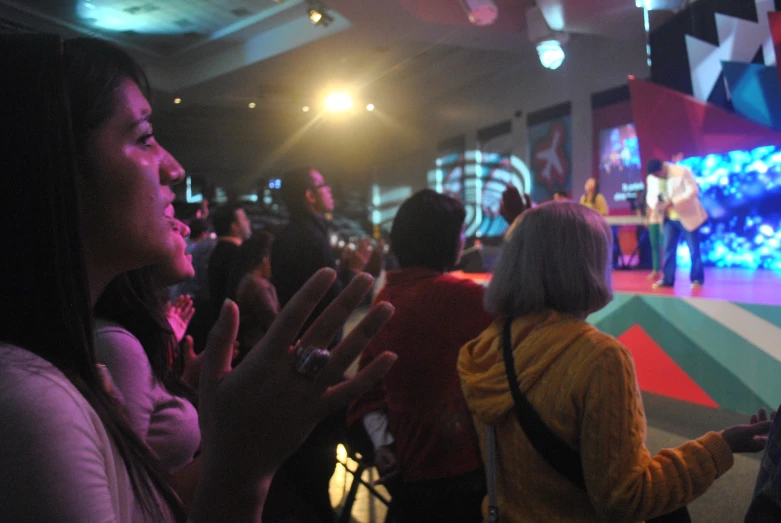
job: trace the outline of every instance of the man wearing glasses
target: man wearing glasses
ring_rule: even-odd
[[[271,257],[272,272],[280,303],[283,307],[313,274],[321,268],[329,267],[337,270],[338,277],[303,328],[302,333],[340,293],[350,280],[366,266],[371,251],[357,249],[344,256],[339,265],[330,241],[329,227],[325,217],[335,209],[331,189],[320,172],[310,166],[286,172],[281,179],[281,195],[290,215],[289,225],[276,238],[272,246]],[[320,423],[295,455],[290,458],[276,474],[264,508],[263,521],[272,523],[276,521],[319,521],[331,523],[334,519],[329,493],[329,483],[336,464],[335,450],[344,433],[345,412],[333,414]]]

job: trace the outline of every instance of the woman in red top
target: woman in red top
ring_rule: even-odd
[[[391,234],[391,247],[402,269],[388,272],[386,285],[376,297],[376,301],[389,301],[395,308],[395,314],[364,351],[360,363],[362,369],[385,350],[398,354],[398,361],[381,383],[350,406],[350,423],[362,421],[375,447],[375,462],[384,480],[399,478],[393,492],[397,521],[482,522],[480,507],[485,491],[483,471],[476,434],[461,391],[456,365],[459,349],[490,324],[492,317],[483,311],[483,286],[445,273],[458,263],[464,246],[464,207],[459,201],[428,189],[415,194],[402,204],[393,223]]]

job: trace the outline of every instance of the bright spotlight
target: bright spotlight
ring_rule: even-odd
[[[174,104],[180,104],[181,102],[181,98],[176,98],[173,100]]]
[[[336,113],[348,111],[352,107],[353,103],[349,94],[345,92],[335,92],[328,95],[325,100],[325,106],[326,110]]]
[[[309,106],[303,106],[302,109],[303,112],[309,112],[310,108]]]
[[[309,17],[311,22],[316,25],[317,24],[321,21],[323,14],[318,10],[313,8],[309,10]]]
[[[366,106],[366,110],[371,112],[372,111],[373,111],[375,107],[375,106],[371,103]]]
[[[565,58],[565,54],[560,42],[557,40],[552,39],[540,42],[536,46],[539,56],[541,62],[544,67],[553,70],[557,69],[563,62]]]
[[[254,102],[250,102],[248,105],[248,106],[250,109],[254,109],[256,107],[256,103]]]
[[[326,7],[320,0],[307,0],[307,13],[312,24],[326,27],[335,19],[330,15],[328,13]]]

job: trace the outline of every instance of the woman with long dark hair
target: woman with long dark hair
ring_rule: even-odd
[[[92,336],[92,307],[110,282],[123,272],[161,263],[172,256],[172,219],[165,210],[174,198],[169,186],[183,179],[183,168],[154,139],[146,78],[125,52],[101,40],[77,39],[63,43],[57,36],[0,36],[0,65],[6,73],[0,89],[1,151],[4,167],[0,183],[0,230],[6,255],[0,257],[0,413],[0,470],[2,518],[11,521],[183,521],[186,516],[161,464],[131,427],[97,369]],[[237,372],[227,373],[238,324],[238,309],[226,300],[206,351],[199,392],[202,464],[198,488],[189,517],[191,521],[257,521],[275,468],[292,453],[320,418],[372,385],[394,362],[390,354],[352,380],[339,383],[347,366],[390,315],[392,308],[381,304],[326,358],[314,349],[326,345],[371,286],[371,278],[359,277],[302,337],[300,350],[290,347],[301,326],[335,278],[332,270],[317,273],[293,300]]]

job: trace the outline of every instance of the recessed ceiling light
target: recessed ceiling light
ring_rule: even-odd
[[[176,98],[173,100],[174,104],[180,104],[181,102],[181,98]]]
[[[366,107],[366,110],[371,112],[372,111],[376,108],[375,107],[373,104],[369,103]]]
[[[303,112],[309,112],[310,108],[309,106],[303,106],[302,109]]]
[[[256,103],[254,102],[250,102],[248,105],[248,106],[250,109],[254,109],[256,107]]]
[[[352,108],[353,102],[351,97],[347,92],[331,92],[325,99],[324,105],[326,109],[331,112],[338,113],[344,112]]]

